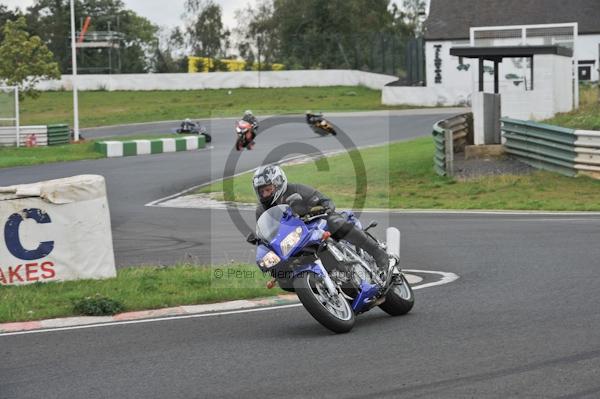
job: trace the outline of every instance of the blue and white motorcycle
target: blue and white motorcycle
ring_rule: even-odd
[[[303,217],[298,216],[289,205],[279,205],[266,210],[257,221],[256,234],[249,234],[248,242],[257,244],[256,261],[261,271],[269,273],[273,278],[268,284],[271,288],[276,282],[283,290],[295,292],[306,309],[319,323],[336,333],[346,333],[354,327],[355,316],[378,306],[392,316],[404,315],[410,311],[414,304],[413,291],[399,267],[400,232],[395,228],[387,228],[387,244],[377,241],[392,257],[388,271],[380,272],[374,260],[369,254],[345,241],[333,239],[328,229],[323,208],[317,207]],[[350,212],[342,212],[349,221],[362,228],[359,220]],[[371,222],[364,231],[376,226],[377,222]]]

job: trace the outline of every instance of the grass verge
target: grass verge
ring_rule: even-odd
[[[183,134],[164,134],[160,135],[144,134],[129,136],[117,136],[109,138],[86,141],[81,142],[77,144],[72,144],[44,147],[33,147],[29,148],[23,147],[18,148],[12,147],[0,147],[0,168],[14,167],[19,166],[28,166],[48,163],[105,158],[102,154],[94,150],[94,142],[107,140],[116,141],[122,141],[148,139],[173,138],[187,136]]]
[[[600,181],[585,177],[570,178],[548,172],[541,171],[519,176],[514,175],[492,176],[470,181],[459,181],[438,176],[433,170],[433,143],[430,137],[404,142],[400,142],[385,146],[361,150],[360,155],[365,165],[367,175],[356,179],[351,159],[359,154],[344,154],[328,158],[329,170],[319,172],[319,165],[312,163],[284,167],[289,181],[308,184],[331,197],[339,208],[353,207],[357,182],[366,179],[365,208],[441,209],[547,210],[552,211],[600,211]],[[222,182],[201,188],[196,192],[211,193],[214,198],[232,200],[251,203],[256,201],[251,183],[251,174],[247,173],[226,181],[234,190],[225,196]]]
[[[575,129],[592,130],[600,131],[600,90],[597,84],[582,84],[580,87],[580,105],[579,109],[566,113],[561,113],[550,119],[543,121],[546,123]]]
[[[264,286],[268,278],[255,266],[239,264],[220,267],[206,267],[186,265],[180,265],[172,267],[145,267],[127,268],[119,270],[116,278],[101,280],[83,280],[62,282],[40,283],[22,286],[0,286],[0,322],[28,321],[59,317],[66,317],[79,315],[75,308],[82,310],[82,300],[93,298],[102,298],[111,302],[121,305],[121,311],[131,311],[216,302],[237,299],[245,299],[269,296],[284,292],[277,288],[269,290]]]
[[[401,109],[408,106],[385,106],[381,104],[381,91],[360,87],[334,86],[328,87],[275,88],[262,89],[244,88],[229,90],[151,91],[85,91],[79,93],[79,114],[81,127],[91,127],[140,122],[175,120],[190,118],[240,116],[244,110],[250,108],[257,114],[275,114],[304,112],[308,109],[326,112],[339,111]],[[36,99],[27,99],[21,103],[21,125],[64,123],[72,120],[72,93],[64,91],[44,92]]]

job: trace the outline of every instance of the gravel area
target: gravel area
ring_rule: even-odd
[[[536,170],[532,167],[509,156],[505,156],[496,158],[474,159],[465,160],[464,153],[458,153],[454,155],[454,168],[455,178],[464,180],[475,179],[486,176],[511,174],[509,175],[522,175],[531,173]]]

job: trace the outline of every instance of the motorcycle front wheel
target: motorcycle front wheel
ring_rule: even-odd
[[[212,136],[210,134],[206,133],[202,133],[202,134],[205,138],[205,142],[208,143],[210,143],[212,140]]]
[[[241,151],[243,148],[243,143],[241,138],[239,138],[236,142],[235,147],[237,151]]]
[[[408,313],[414,305],[414,295],[412,290],[403,273],[398,278],[398,279],[390,289],[385,296],[386,300],[379,307],[384,311],[392,316],[399,316]]]
[[[333,298],[329,295],[324,283],[320,277],[313,273],[308,272],[302,274],[293,280],[293,285],[297,295],[303,305],[310,314],[322,325],[335,333],[344,333],[348,332],[353,328],[355,321],[355,315],[348,301],[338,292]]]

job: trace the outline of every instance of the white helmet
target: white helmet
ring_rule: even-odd
[[[245,116],[253,116],[253,114],[251,110],[246,110],[244,113]]]
[[[253,175],[253,187],[258,200],[267,208],[268,207],[274,205],[287,189],[287,178],[281,167],[274,165],[260,166]],[[274,185],[272,193],[268,196],[263,198],[260,193],[259,189],[270,184]]]

